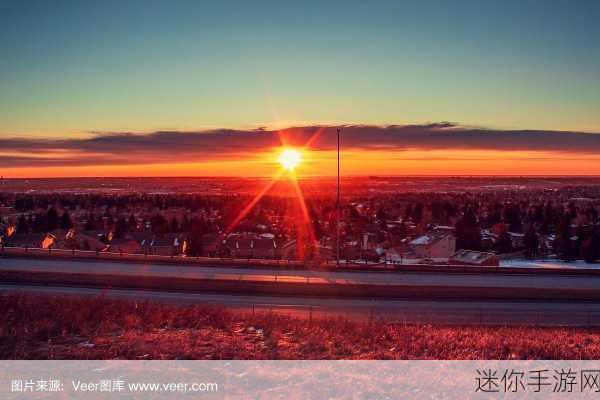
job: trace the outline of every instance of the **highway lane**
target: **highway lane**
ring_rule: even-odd
[[[396,300],[366,299],[326,299],[268,296],[245,296],[211,293],[195,293],[140,290],[104,289],[76,287],[15,285],[0,284],[0,295],[23,293],[39,295],[92,296],[103,296],[107,298],[184,305],[196,304],[222,306],[235,312],[253,313],[268,312],[300,318],[344,318],[352,320],[381,320],[385,322],[452,325],[513,325],[595,327],[600,326],[600,304],[595,303],[545,302],[446,301]]]
[[[348,272],[265,269],[187,266],[110,262],[52,260],[46,259],[0,258],[0,271],[43,272],[66,274],[111,275],[129,278],[155,277],[166,278],[201,279],[246,282],[322,284],[346,284],[386,286],[431,286],[463,288],[508,288],[517,291],[529,289],[562,289],[600,291],[600,276],[556,275],[544,275],[528,274],[518,275],[506,274],[450,273],[432,272],[428,273],[410,272]]]

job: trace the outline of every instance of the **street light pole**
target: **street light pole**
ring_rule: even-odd
[[[340,263],[340,136],[341,128],[337,128],[337,191],[336,214],[336,232],[337,230],[336,239],[336,266],[339,267]]]

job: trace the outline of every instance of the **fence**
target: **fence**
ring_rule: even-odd
[[[193,257],[172,255],[170,256],[151,254],[139,254],[119,252],[80,250],[56,249],[50,248],[46,249],[26,247],[12,247],[2,246],[0,249],[0,255],[19,256],[42,257],[68,258],[75,259],[91,259],[100,261],[105,260],[109,261],[146,262],[169,263],[201,265],[207,265],[214,266],[215,264],[265,266],[269,267],[285,265],[291,267],[299,267],[304,265],[300,261],[288,260],[243,259],[227,258],[199,257]]]
[[[337,263],[333,261],[304,261],[284,259],[229,258],[225,257],[193,257],[181,255],[173,255],[139,254],[119,252],[47,248],[47,249],[28,247],[16,247],[0,246],[0,255],[81,259],[88,259],[114,261],[171,263],[212,266],[224,265],[231,266],[273,267],[300,268],[312,267],[316,268],[331,269],[337,267]],[[340,263],[339,267],[343,269],[392,269],[397,265],[409,265],[391,261],[377,262],[360,262],[345,260]]]

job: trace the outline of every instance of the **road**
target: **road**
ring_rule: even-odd
[[[390,321],[414,323],[463,324],[510,324],[600,326],[600,276],[565,275],[505,274],[418,272],[345,272],[187,266],[108,262],[13,258],[0,258],[0,292],[19,290],[31,293],[44,293],[74,295],[98,295],[102,293],[110,297],[184,304],[216,304],[247,312],[261,310],[312,318],[338,316],[350,318],[379,318]],[[353,291],[344,291],[339,288],[353,288]]]
[[[355,285],[432,287],[483,288],[509,288],[515,291],[531,289],[566,289],[600,291],[600,276],[570,275],[513,274],[453,273],[431,272],[427,273],[413,272],[370,272],[358,271],[346,272],[252,268],[242,268],[187,266],[110,262],[53,260],[47,259],[0,258],[0,271],[36,272],[62,274],[108,275],[129,278],[145,278],[152,277],[172,279],[187,279],[243,282],[247,281],[275,283],[324,284]]]
[[[241,296],[225,294],[173,292],[141,290],[105,289],[73,287],[13,285],[0,284],[0,294],[28,293],[37,295],[102,296],[109,298],[185,305],[198,304],[223,306],[234,311],[251,313],[268,312],[302,318],[331,318],[342,317],[353,320],[361,320],[370,319],[401,323],[416,323],[458,325],[513,325],[586,327],[600,326],[600,303],[535,302],[453,301],[392,300],[370,299],[332,299],[271,296]]]

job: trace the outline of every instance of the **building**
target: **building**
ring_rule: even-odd
[[[111,240],[108,245],[106,249],[107,252],[115,253],[134,254],[144,254],[143,247],[135,239],[131,238],[117,238]]]
[[[54,243],[56,239],[54,235],[47,233],[16,233],[11,236],[5,239],[6,241],[3,245],[7,247],[34,248],[38,248],[47,249],[51,247]]]
[[[524,246],[524,236],[526,236],[522,233],[512,232],[508,232],[511,238],[512,245],[514,249],[522,249]]]
[[[11,216],[16,214],[16,210],[12,207],[8,206],[0,206],[0,217],[4,217]]]
[[[274,238],[255,234],[246,233],[244,234],[232,234],[228,236],[223,245],[230,256],[234,258],[256,258],[273,259],[278,258],[279,254],[277,243],[275,242]]]
[[[88,235],[76,230],[72,228],[67,230],[58,229],[52,232],[52,234],[55,238],[52,248],[71,250],[79,250],[102,251],[107,247],[107,244],[98,239],[97,235]]]
[[[76,243],[76,249],[92,251],[101,251],[107,248],[107,244],[103,242],[95,235],[88,235],[84,233],[80,232],[75,232],[75,234],[71,240]]]
[[[180,235],[176,234],[169,234],[159,237],[154,237],[149,244],[148,251],[149,254],[157,255],[170,256],[180,255],[184,253],[187,243]]]
[[[452,233],[440,231],[434,231],[418,237],[409,242],[409,246],[413,254],[418,258],[441,259],[447,259],[455,253],[456,245],[456,238]]]
[[[386,249],[385,253],[385,257],[387,261],[394,262],[401,262],[407,258],[407,256],[412,256],[412,251],[409,244],[410,240],[407,238],[403,238],[394,245]]]
[[[212,257],[217,257],[221,254],[221,250],[222,240],[220,234],[212,233],[202,234],[201,241],[201,248],[203,256]],[[194,238],[191,239],[194,240]]]
[[[499,261],[496,255],[492,253],[475,251],[462,249],[458,251],[453,255],[449,259],[449,264],[454,265],[460,265],[483,266],[499,266]]]
[[[323,261],[330,261],[336,259],[336,254],[335,249],[330,246],[329,244],[325,245],[321,243],[315,243],[312,249],[312,253],[309,257]],[[282,259],[289,260],[296,260],[300,259],[300,255],[298,247],[298,243],[296,239],[293,239],[280,246],[279,253]]]

